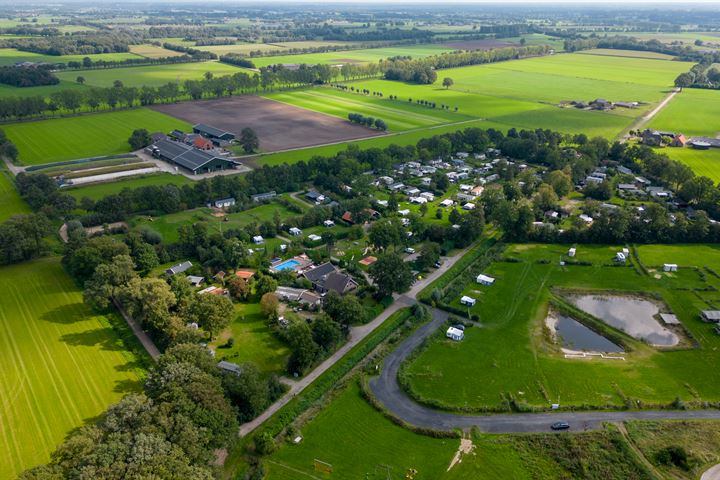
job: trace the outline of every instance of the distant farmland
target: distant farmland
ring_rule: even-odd
[[[13,478],[23,470],[48,461],[49,455],[70,431],[90,421],[126,393],[139,389],[141,365],[136,357],[127,350],[107,317],[93,315],[83,303],[82,294],[62,269],[58,258],[49,258],[0,269],[0,376],[0,441],[4,447],[0,451],[0,479]],[[117,328],[124,328],[121,322]]]

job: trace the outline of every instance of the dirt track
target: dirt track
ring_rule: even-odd
[[[192,124],[203,123],[234,133],[238,135],[243,128],[250,127],[257,133],[262,151],[267,152],[312,146],[348,140],[354,140],[381,135],[381,133],[361,126],[351,124],[345,120],[255,96],[237,97],[152,106],[153,109],[186,121]]]

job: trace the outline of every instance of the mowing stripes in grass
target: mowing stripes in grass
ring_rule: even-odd
[[[0,167],[0,223],[15,214],[28,213],[30,212],[29,207],[20,196],[15,187],[10,173]]]
[[[133,356],[127,351],[106,317],[94,316],[82,302],[82,295],[62,269],[57,258],[47,258],[23,264],[0,268],[0,352],[0,429],[0,478],[12,478],[25,469],[48,460],[49,454],[69,431],[90,421],[125,393],[138,389],[139,373]]]

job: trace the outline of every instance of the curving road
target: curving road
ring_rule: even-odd
[[[466,430],[472,427],[477,427],[486,432],[495,433],[544,432],[550,431],[550,425],[557,421],[567,421],[573,430],[580,431],[600,428],[603,422],[620,422],[628,420],[712,419],[720,419],[720,410],[668,410],[595,411],[560,412],[546,413],[479,415],[458,415],[428,408],[417,403],[406,395],[401,389],[397,381],[397,376],[401,363],[429,336],[438,328],[444,325],[448,317],[448,313],[434,308],[432,321],[416,330],[413,334],[399,345],[385,360],[381,375],[370,380],[370,387],[377,399],[395,416],[414,426],[446,431],[458,428]]]

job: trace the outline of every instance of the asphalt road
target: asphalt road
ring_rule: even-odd
[[[582,431],[600,428],[603,422],[619,422],[629,420],[711,419],[720,419],[720,410],[670,410],[592,411],[562,412],[521,414],[467,415],[459,415],[431,409],[418,404],[403,392],[397,382],[397,374],[401,364],[421,343],[437,329],[444,325],[448,317],[448,313],[434,308],[432,321],[416,330],[411,336],[404,341],[385,359],[383,369],[378,377],[371,379],[370,386],[377,399],[393,414],[411,425],[438,430],[449,430],[460,428],[465,430],[476,427],[485,432],[498,433],[549,432],[551,424],[558,421],[569,422],[571,431]]]

